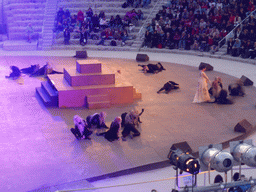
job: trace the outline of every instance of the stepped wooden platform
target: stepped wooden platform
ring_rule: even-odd
[[[107,108],[112,106],[110,105],[121,104],[125,104],[132,103],[136,100],[141,98],[141,93],[138,93],[134,87],[123,79],[116,82],[115,75],[108,67],[97,60],[77,60],[75,65],[69,67],[64,69],[64,74],[50,75],[47,76],[47,82],[42,83],[41,87],[37,87],[36,91],[43,101],[46,106],[56,106],[56,104],[59,108],[82,107],[86,107],[90,109],[101,108]]]

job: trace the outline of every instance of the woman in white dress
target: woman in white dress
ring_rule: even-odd
[[[193,102],[194,103],[211,102],[210,96],[208,90],[208,85],[207,83],[211,84],[211,82],[207,76],[204,71],[206,70],[206,67],[203,67],[200,72],[200,76],[198,80],[198,84],[197,89]]]

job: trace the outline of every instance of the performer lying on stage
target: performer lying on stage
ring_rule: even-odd
[[[21,72],[26,74],[30,74],[34,73],[39,70],[40,67],[39,64],[35,64],[37,65],[31,65],[30,67],[21,69]]]
[[[59,72],[54,70],[53,69],[47,61],[46,65],[45,65],[41,68],[40,68],[34,72],[33,73],[32,72],[30,76],[40,76],[44,75],[46,76],[48,74],[63,74],[63,72]]]
[[[10,68],[12,71],[9,76],[5,76],[6,78],[10,78],[14,80],[19,78],[21,76],[21,72],[19,68],[15,66],[10,66]]]
[[[104,136],[105,138],[106,139],[111,142],[115,140],[118,140],[119,139],[118,132],[121,126],[120,127],[121,121],[121,117],[116,117],[112,123],[111,124],[110,129],[106,132],[102,132],[104,133],[97,134],[97,136]]]
[[[76,138],[77,139],[79,140],[83,138],[84,139],[90,139],[88,140],[92,139],[89,137],[92,133],[92,131],[88,130],[88,126],[85,120],[78,115],[75,115],[73,119],[74,120],[75,128],[72,128],[70,129],[72,133],[73,133]]]
[[[158,91],[156,92],[159,93],[164,90],[165,90],[166,95],[167,94],[173,89],[179,89],[179,84],[176,83],[172,81],[167,81],[169,82],[165,83],[163,87]]]
[[[144,73],[157,73],[163,71],[161,70],[165,70],[165,69],[160,62],[156,64],[141,65],[140,64],[137,66],[141,66]]]
[[[231,84],[228,86],[229,94],[233,96],[243,96],[245,95],[243,87],[243,83],[242,80],[239,80],[235,83]]]

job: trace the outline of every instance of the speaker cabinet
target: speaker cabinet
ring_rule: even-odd
[[[213,71],[213,66],[211,66],[211,65],[207,63],[201,62],[199,66],[199,70],[203,69],[202,68],[206,67],[206,71]]]
[[[79,58],[87,58],[87,52],[85,51],[76,51],[76,56],[74,57]]]
[[[252,125],[245,119],[244,119],[238,123],[234,128],[235,133],[236,132],[240,132],[243,133],[250,132],[252,129]]]
[[[253,85],[253,81],[252,81],[248,78],[245,76],[243,74],[241,78],[240,78],[242,81],[244,86],[249,86]]]
[[[191,148],[187,142],[185,140],[184,142],[176,143],[171,146],[171,149],[174,150],[179,149],[185,152],[193,153],[191,152],[193,152]]]
[[[137,54],[136,59],[136,61],[143,62],[149,61],[149,58],[147,54]]]

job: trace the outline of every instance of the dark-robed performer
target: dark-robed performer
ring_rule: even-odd
[[[169,82],[165,83],[163,87],[158,91],[156,92],[159,93],[164,90],[165,90],[166,95],[167,94],[173,89],[179,89],[180,87],[178,86],[180,85],[172,81],[167,81]]]
[[[235,83],[231,84],[228,86],[229,94],[232,96],[244,96],[245,94],[243,87],[243,83],[241,79],[239,80]]]
[[[116,117],[113,122],[112,122],[109,130],[105,132],[97,134],[99,136],[104,136],[104,138],[111,142],[115,140],[118,140],[119,139],[118,132],[121,126],[121,117]]]
[[[15,66],[10,66],[11,71],[12,71],[9,76],[5,76],[6,78],[10,78],[14,80],[19,78],[21,76],[21,72],[19,68]]]
[[[135,127],[135,126],[137,123],[139,115],[137,112],[138,111],[131,111],[126,115],[125,119],[124,128],[122,132],[122,140],[125,141],[126,141],[126,138],[129,134],[131,138],[135,137],[140,135],[140,133]],[[133,135],[130,135],[131,132],[133,132]]]
[[[140,66],[144,69],[142,69],[144,73],[157,73],[163,71],[161,70],[165,70],[165,69],[159,61],[157,64],[139,65],[141,64],[137,65]]]
[[[144,110],[143,108],[140,114],[139,112],[139,115],[138,113],[136,110],[136,114],[138,114],[137,117],[136,118],[134,121],[135,126],[136,125],[140,125],[138,124],[143,122],[140,121],[140,116],[143,114]],[[121,126],[124,127],[125,123],[125,119],[127,114],[129,113],[126,112],[124,113],[122,113],[121,116],[122,121],[121,122]]]

